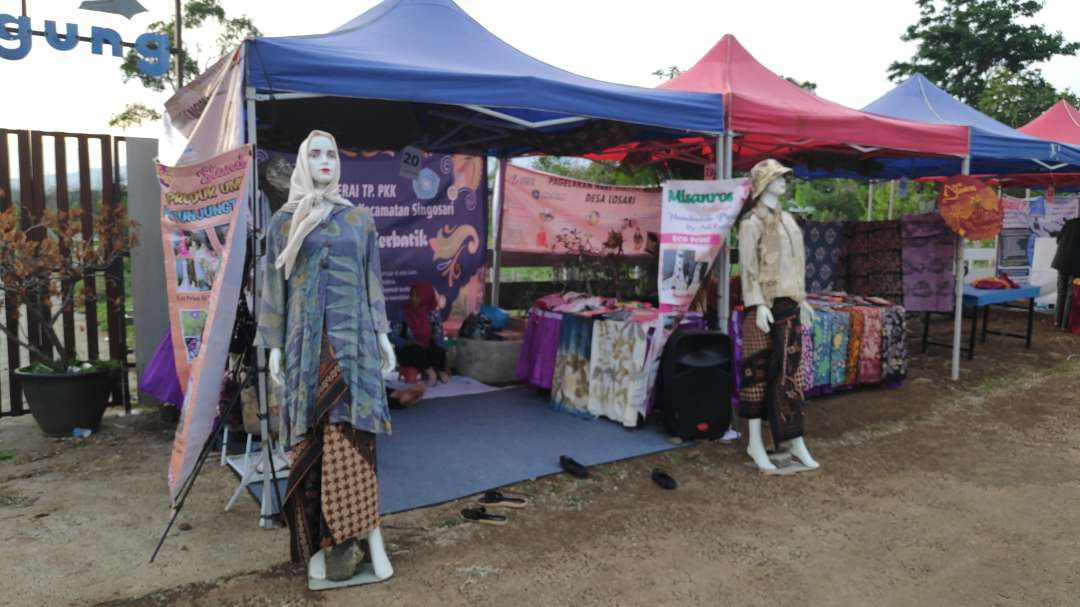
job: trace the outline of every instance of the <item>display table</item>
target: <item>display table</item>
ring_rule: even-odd
[[[665,341],[677,322],[694,327],[705,326],[701,314],[689,313],[679,318],[635,305],[581,313],[531,309],[523,345],[517,360],[517,378],[527,384],[550,391],[552,408],[583,417],[604,417],[631,428],[650,414],[660,351]]]
[[[968,346],[961,349],[966,352],[968,359],[974,359],[976,338],[978,332],[979,308],[982,308],[983,322],[981,341],[985,343],[988,334],[1025,339],[1026,348],[1030,349],[1033,327],[1035,300],[1040,294],[1040,286],[1027,286],[1014,289],[978,289],[965,284],[963,294],[963,307],[972,309]],[[995,306],[1014,309],[1026,309],[1028,313],[1026,329],[1026,333],[1014,333],[989,329],[989,317],[990,307]],[[922,350],[925,354],[928,345],[952,347],[951,343],[936,342],[929,340],[929,324],[931,311],[924,314]],[[1027,300],[1026,305],[1012,303]]]

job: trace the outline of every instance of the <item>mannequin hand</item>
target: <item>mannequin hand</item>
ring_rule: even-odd
[[[387,332],[386,333],[378,333],[378,341],[381,354],[381,365],[380,370],[384,376],[393,371],[397,366],[396,356],[392,345],[389,340]]]
[[[806,301],[800,302],[800,321],[802,325],[807,326],[811,324],[816,317],[816,314],[812,307]]]
[[[281,386],[284,384],[284,375],[282,363],[282,350],[279,348],[274,348],[270,350],[269,359],[269,364],[270,378],[276,385]]]
[[[756,308],[755,321],[758,328],[764,333],[769,333],[771,325],[773,322],[773,316],[769,307],[764,305],[758,305]]]

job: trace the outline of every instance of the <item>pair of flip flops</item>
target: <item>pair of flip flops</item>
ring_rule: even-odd
[[[461,511],[462,517],[468,521],[494,525],[505,525],[508,521],[507,516],[487,513],[487,507],[523,508],[529,504],[529,499],[519,496],[505,495],[498,491],[492,490],[486,492],[478,499],[479,507],[466,508]]]

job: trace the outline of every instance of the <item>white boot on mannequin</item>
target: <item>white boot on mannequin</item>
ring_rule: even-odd
[[[761,429],[762,419],[748,419],[749,428],[748,433],[749,444],[747,449],[747,453],[760,470],[776,470],[777,468],[769,458],[763,442]]]

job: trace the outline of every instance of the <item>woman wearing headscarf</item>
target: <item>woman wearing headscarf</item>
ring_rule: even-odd
[[[396,356],[401,367],[412,367],[424,373],[430,383],[434,384],[436,380],[443,382],[449,381],[450,376],[446,369],[447,362],[441,318],[438,313],[438,296],[431,283],[421,282],[411,287],[409,300],[403,307],[403,322],[391,338],[395,343]]]
[[[290,184],[289,201],[271,219],[266,231],[268,263],[260,302],[256,345],[270,348],[270,376],[282,392],[282,440],[289,452],[291,466],[282,510],[289,527],[292,560],[307,563],[311,582],[350,584],[386,579],[393,574],[379,529],[378,484],[376,476],[375,434],[390,432],[391,426],[383,375],[395,367],[381,283],[378,240],[373,217],[367,209],[354,206],[338,194],[340,167],[336,142],[329,133],[314,130],[300,146]],[[372,568],[364,567],[362,540],[366,540]]]

